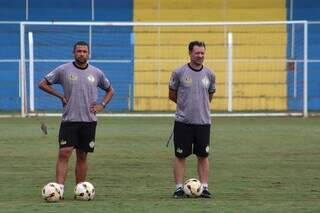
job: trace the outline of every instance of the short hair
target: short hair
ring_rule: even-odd
[[[75,52],[77,46],[87,46],[89,51],[89,44],[87,42],[83,41],[79,41],[75,43],[73,47],[73,52]]]
[[[189,52],[193,52],[192,51],[195,45],[196,46],[204,47],[205,48],[206,47],[204,42],[202,41],[192,41],[189,43],[188,50],[189,48]]]

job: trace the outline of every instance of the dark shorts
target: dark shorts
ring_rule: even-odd
[[[95,141],[95,135],[97,122],[61,122],[59,133],[59,146],[60,148],[67,147],[73,147],[77,149],[79,149],[85,152],[92,152],[94,151]]]
[[[191,124],[187,124],[179,122],[176,121],[174,127],[174,140],[175,156],[181,158],[185,158],[192,154],[192,153],[198,156],[199,157],[206,157],[209,155],[210,135],[210,124],[202,125]]]

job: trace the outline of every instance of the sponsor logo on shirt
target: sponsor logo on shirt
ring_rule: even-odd
[[[78,80],[78,76],[73,74],[70,74],[69,77],[69,79],[73,81]]]
[[[192,84],[192,80],[191,75],[190,77],[187,73],[185,76],[184,74],[182,81],[185,83],[183,84],[190,85]]]
[[[90,83],[94,83],[95,81],[95,80],[94,76],[90,75],[87,77],[87,78]]]

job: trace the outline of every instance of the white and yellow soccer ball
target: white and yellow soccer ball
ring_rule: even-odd
[[[45,201],[50,202],[56,202],[62,199],[62,192],[59,184],[52,182],[47,184],[42,188],[42,196]]]
[[[202,184],[201,183],[198,179],[192,178],[185,181],[183,189],[187,197],[198,197],[202,194],[203,188]]]
[[[77,184],[74,190],[74,198],[78,200],[89,201],[93,199],[95,195],[95,189],[93,185],[89,182],[81,182]]]

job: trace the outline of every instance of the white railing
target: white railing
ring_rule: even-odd
[[[27,91],[26,87],[27,83],[26,70],[26,62],[29,62],[29,66],[32,66],[32,58],[26,59],[25,54],[26,49],[25,46],[26,43],[25,38],[25,27],[33,25],[43,25],[78,26],[134,26],[146,27],[151,26],[158,27],[173,26],[177,27],[196,26],[248,26],[256,25],[260,26],[265,25],[275,25],[296,24],[300,24],[304,26],[304,38],[303,43],[304,50],[303,59],[298,59],[294,61],[303,63],[303,82],[304,80],[303,89],[303,109],[301,113],[282,113],[284,112],[276,113],[269,113],[265,112],[259,113],[231,113],[234,115],[241,115],[248,116],[249,114],[258,116],[256,115],[260,114],[264,116],[284,115],[282,114],[291,115],[302,115],[306,117],[308,116],[308,86],[307,82],[308,70],[308,62],[320,62],[320,60],[308,60],[308,23],[305,21],[264,21],[262,22],[156,22],[153,23],[149,22],[2,22],[5,24],[20,24],[20,59],[0,60],[4,62],[15,62],[19,61],[20,65],[20,85],[19,89],[21,96],[21,116],[24,117],[28,115],[33,115],[29,112],[29,108],[32,112],[34,108],[34,99],[32,99],[33,93],[31,88],[29,88],[30,95],[29,93],[30,100],[27,102]],[[228,64],[228,83],[227,81],[228,89],[228,102],[227,111],[232,112],[232,63],[234,62],[250,60],[251,61],[261,60],[266,61],[270,59],[232,59],[232,37],[230,33],[228,52],[229,57]],[[70,61],[67,59],[38,59],[34,58],[33,62],[63,62]],[[131,60],[91,60],[92,62],[123,63],[131,63]],[[209,59],[205,61],[211,61],[224,63],[227,61],[220,59]],[[177,62],[177,60],[166,59],[162,61],[168,63],[173,62]],[[232,115],[229,113],[221,113],[221,115]],[[182,58],[180,62],[185,62]],[[142,59],[137,59],[134,61],[138,61]],[[29,52],[29,56],[33,53]],[[272,61],[277,60],[272,58]],[[287,60],[285,59],[278,59],[279,60]],[[32,76],[29,77],[32,81]],[[31,85],[33,82],[30,82],[30,87]]]

